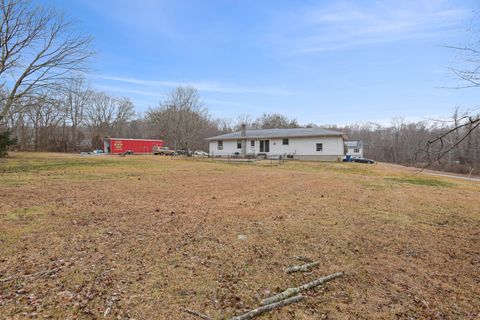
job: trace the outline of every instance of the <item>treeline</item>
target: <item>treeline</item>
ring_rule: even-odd
[[[16,138],[16,149],[22,151],[44,151],[73,152],[86,151],[103,148],[103,138],[108,137],[163,139],[169,147],[180,149],[197,149],[205,147],[205,137],[220,133],[216,122],[212,120],[206,108],[202,104],[197,90],[190,87],[180,87],[172,91],[166,100],[161,102],[159,107],[150,109],[144,116],[137,114],[133,102],[127,97],[115,97],[105,92],[92,89],[82,77],[75,77],[65,82],[63,86],[59,86],[42,94],[19,100],[12,107],[4,120],[4,125],[8,127],[12,136]]]
[[[249,129],[319,127],[315,124],[300,125],[297,120],[278,113],[266,113],[256,118],[248,115],[239,116],[235,120],[214,118],[203,103],[197,90],[192,87],[179,87],[171,91],[157,107],[150,108],[144,115],[136,114],[134,105],[127,97],[119,98],[91,88],[82,77],[75,77],[66,82],[64,86],[45,94],[19,100],[12,108],[6,119],[6,124],[17,140],[16,149],[22,150],[73,152],[85,151],[103,147],[103,137],[164,139],[166,145],[173,149],[198,150],[207,150],[208,146],[204,139],[219,134],[237,131],[244,122]],[[400,118],[393,119],[389,125],[381,125],[373,122],[354,124],[342,127],[327,125],[322,127],[343,131],[348,134],[350,140],[362,140],[364,147],[364,156],[378,161],[396,163],[405,165],[424,166],[452,171],[470,173],[480,173],[480,130],[475,130],[478,123],[471,117],[457,109],[450,119],[408,122]]]
[[[91,37],[82,33],[54,9],[34,5],[27,0],[17,0],[0,2],[0,32],[0,156],[4,155],[7,148],[23,150],[73,152],[102,148],[104,137],[144,138],[165,139],[166,145],[175,149],[206,150],[206,137],[238,130],[240,125],[244,123],[250,128],[294,128],[302,126],[295,120],[276,113],[263,115],[255,119],[247,115],[241,116],[234,120],[213,118],[194,87],[180,87],[172,90],[158,106],[151,108],[143,115],[137,114],[133,102],[127,97],[118,97],[91,87],[82,76],[88,72],[88,60],[94,54]],[[437,166],[444,169],[478,173],[480,164],[480,118],[478,110],[464,113],[457,110],[449,120],[435,121],[407,122],[397,119],[389,125],[381,125],[373,123],[359,124],[338,128],[349,134],[350,138],[362,140],[365,147],[365,156],[376,160],[411,165],[424,165]],[[475,87],[480,86],[477,67],[472,70],[460,70],[456,74],[473,76],[461,78]],[[469,48],[477,57],[480,52],[474,48]],[[311,128],[316,124],[303,125]]]
[[[300,125],[296,119],[292,119],[280,114],[264,114],[254,120],[250,115],[238,117],[236,121],[223,121],[220,130],[227,131],[238,131],[241,123],[246,123],[248,128],[255,129],[282,128],[311,127],[322,127],[346,132],[350,140],[362,140],[364,147],[364,156],[379,161],[412,166],[425,167],[463,173],[475,173],[480,174],[480,129],[478,131],[480,115],[471,112],[462,112],[458,107],[449,119],[417,121],[418,122],[406,121],[401,118],[394,118],[388,125],[371,122],[354,124],[345,126],[327,125],[320,126],[313,123],[304,125]]]
[[[347,133],[350,139],[363,141],[365,157],[371,158],[375,160],[413,166],[424,167],[462,173],[473,173],[480,174],[480,130],[477,131],[479,115],[473,117],[462,114],[458,108],[449,119],[408,122],[398,118],[392,120],[390,125],[382,125],[374,123],[367,123],[350,125],[339,129]]]
[[[255,129],[282,128],[311,127],[320,127],[337,130],[347,133],[350,140],[362,140],[364,147],[364,156],[382,162],[387,162],[405,165],[438,169],[455,172],[480,174],[480,129],[478,131],[480,115],[471,112],[462,112],[458,107],[449,119],[417,121],[418,122],[406,121],[401,118],[394,118],[388,125],[371,122],[354,124],[345,126],[327,125],[320,126],[314,123],[300,125],[296,119],[292,119],[280,114],[264,114],[256,119],[249,116],[242,116],[231,122],[223,122],[222,130],[226,131],[239,130],[240,123],[246,123],[248,128]]]
[[[40,94],[32,95],[17,100],[12,106],[4,119],[7,126],[17,141],[17,149],[22,150],[71,152],[86,149],[97,148],[103,145],[103,137],[110,134],[119,135],[126,134],[130,129],[135,112],[133,103],[127,98],[118,98],[97,90],[91,89],[82,77],[75,77],[64,82],[62,86],[58,85]]]
[[[41,94],[17,100],[12,106],[4,119],[3,124],[17,141],[11,148],[21,151],[40,151],[77,152],[103,148],[103,138],[108,137],[163,139],[166,145],[173,149],[196,150],[207,150],[208,146],[205,138],[238,130],[243,122],[251,129],[272,128],[295,128],[300,126],[296,120],[277,113],[265,114],[255,119],[247,115],[239,117],[235,120],[214,118],[203,103],[197,90],[192,87],[180,87],[173,89],[157,107],[150,108],[142,115],[135,112],[135,106],[128,97],[116,97],[91,87],[84,78],[77,76]]]
[[[13,0],[0,2],[0,156],[4,156],[7,149],[72,152],[102,148],[104,137],[163,138],[171,145],[180,148],[197,148],[204,147],[203,137],[217,132],[217,126],[203,107],[197,92],[194,88],[178,88],[157,108],[152,108],[144,117],[136,114],[134,105],[128,97],[117,97],[91,87],[82,76],[88,73],[89,60],[94,54],[92,47],[92,38],[70,21],[55,9],[35,4],[27,0]]]

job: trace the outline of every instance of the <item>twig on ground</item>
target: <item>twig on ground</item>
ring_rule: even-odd
[[[105,311],[104,312],[104,317],[106,317],[110,312],[112,308],[114,303],[118,300],[117,295],[115,292],[111,297],[107,298],[106,305],[107,307]]]
[[[268,305],[280,301],[297,294],[303,291],[308,290],[315,287],[332,280],[343,275],[343,272],[338,272],[333,274],[325,276],[311,282],[305,284],[299,287],[289,288],[282,292],[278,294],[271,297],[265,299],[261,301],[261,305]]]
[[[231,318],[230,320],[246,320],[251,319],[264,313],[273,310],[273,309],[278,308],[294,303],[301,301],[306,298],[302,295],[298,295],[284,300],[266,305],[260,307],[250,311],[242,315]]]
[[[300,255],[296,255],[298,256],[294,256],[292,257],[300,261],[307,263],[313,262],[313,260],[308,257]]]
[[[297,272],[304,272],[308,271],[312,268],[317,266],[320,263],[317,261],[309,263],[303,265],[299,265],[286,268],[285,271],[287,274]]]
[[[7,282],[14,279],[16,277],[11,276],[4,278],[0,279],[0,283]]]
[[[58,267],[52,269],[44,270],[31,274],[24,275],[18,276],[12,276],[0,279],[0,283],[2,283],[19,279],[25,278],[29,278],[39,276],[46,276],[51,275],[59,271],[62,267]]]
[[[206,320],[212,320],[214,319],[204,314],[202,314],[193,310],[188,309],[186,308],[182,308],[183,311],[189,314],[200,318]]]

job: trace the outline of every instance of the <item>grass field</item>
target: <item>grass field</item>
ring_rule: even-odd
[[[480,316],[480,183],[416,174],[410,170],[384,164],[322,163],[299,162],[238,164],[148,156],[115,157],[111,156],[85,157],[61,154],[17,153],[0,163],[0,319],[40,318],[63,319],[194,319],[181,311],[184,306],[207,314],[216,319],[224,319],[258,306],[259,300],[273,293],[337,271],[345,271],[345,276],[307,293],[307,300],[264,315],[262,319],[476,319]],[[286,275],[283,268],[301,263],[293,257],[300,254],[321,262],[311,273]]]

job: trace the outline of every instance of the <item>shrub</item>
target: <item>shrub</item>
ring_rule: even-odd
[[[12,139],[11,136],[11,131],[7,129],[6,131],[0,132],[0,157],[5,157],[7,154],[8,147],[16,144],[16,139]]]

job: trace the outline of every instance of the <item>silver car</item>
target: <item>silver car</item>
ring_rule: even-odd
[[[204,157],[208,157],[210,155],[207,152],[199,150],[197,150],[194,152],[194,156]]]

